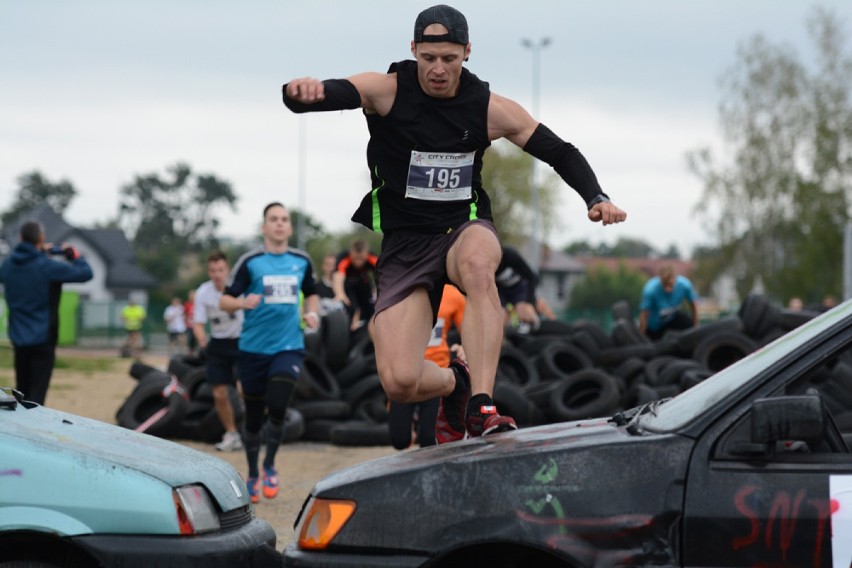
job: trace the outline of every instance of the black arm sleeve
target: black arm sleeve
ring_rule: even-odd
[[[331,79],[323,81],[325,98],[315,103],[307,104],[296,101],[286,95],[287,83],[282,88],[283,103],[292,111],[296,113],[355,109],[361,107],[361,96],[355,86],[347,79]]]
[[[597,197],[609,198],[603,192],[592,169],[578,149],[571,144],[562,140],[548,128],[540,123],[523,148],[526,152],[550,165],[568,185],[577,191],[589,207],[602,200]]]

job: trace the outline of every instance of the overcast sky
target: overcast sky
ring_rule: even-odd
[[[225,1],[139,0],[0,0],[0,211],[13,201],[18,175],[38,169],[51,180],[69,179],[80,192],[65,215],[70,222],[86,227],[116,217],[119,188],[138,174],[164,173],[167,166],[184,160],[198,173],[212,174],[231,183],[239,199],[237,213],[220,210],[224,234],[240,237],[255,234],[263,206],[274,199],[305,210],[333,231],[350,228],[349,217],[370,185],[365,158],[367,129],[360,111],[313,114],[301,118],[284,109],[280,96],[281,83],[299,76],[342,77],[363,71],[385,71],[389,62],[410,57],[409,46],[416,13],[431,4],[397,0]],[[579,239],[611,243],[620,237],[642,238],[661,250],[674,243],[687,255],[695,245],[710,242],[692,211],[700,204],[701,182],[686,170],[684,153],[705,145],[722,151],[718,129],[719,76],[735,63],[736,47],[759,32],[774,44],[791,45],[806,62],[812,50],[806,31],[806,19],[817,5],[832,9],[847,30],[852,29],[852,2],[846,0],[795,1],[791,0],[549,0],[543,1],[459,0],[452,4],[468,16],[473,52],[467,68],[490,83],[492,90],[532,108],[532,53],[520,40],[550,37],[553,43],[541,52],[541,93],[539,119],[583,152],[614,201],[629,213],[626,224],[604,228],[586,221],[582,200],[566,185],[559,212],[564,225],[548,239],[555,248]],[[306,133],[305,169],[300,169],[300,125]]]

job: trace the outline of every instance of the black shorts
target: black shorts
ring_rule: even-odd
[[[237,381],[235,370],[239,353],[239,339],[235,338],[221,339],[211,338],[208,343],[206,350],[206,379],[209,384],[214,385],[218,385],[222,384],[235,386]]]
[[[270,355],[260,354],[243,351],[240,352],[238,363],[241,385],[245,394],[257,396],[262,396],[266,394],[269,379],[274,376],[289,376],[296,380],[300,377],[302,362],[304,358],[304,351],[300,350],[285,351]]]
[[[377,297],[375,309],[376,314],[402,301],[418,288],[424,288],[428,293],[433,313],[433,326],[436,320],[444,285],[449,282],[446,267],[448,252],[462,231],[475,224],[484,226],[496,234],[493,224],[485,220],[473,220],[464,224],[456,230],[449,233],[426,233],[407,231],[396,231],[385,235],[377,265]]]

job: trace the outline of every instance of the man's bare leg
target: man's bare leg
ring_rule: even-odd
[[[464,319],[462,325],[462,341],[470,370],[471,396],[465,412],[465,428],[469,436],[478,436],[491,433],[517,429],[515,421],[511,417],[499,415],[493,401],[492,396],[503,336],[504,313],[500,303],[495,280],[495,273],[501,258],[502,250],[495,234],[485,226],[471,225],[460,234],[448,253],[447,270],[450,280],[459,285],[467,295]]]
[[[401,302],[386,309],[375,316],[373,324],[373,337],[378,373],[385,391],[390,399],[396,402],[417,402],[449,394],[454,389],[455,381],[452,370],[441,368],[424,358],[424,353],[431,337],[432,323],[432,309],[425,289],[419,288]]]
[[[465,229],[448,252],[447,267],[450,280],[458,285],[466,293],[466,305],[461,335],[466,358],[470,369],[472,394],[492,395],[503,337],[504,312],[500,302],[495,281],[495,273],[501,258],[501,247],[494,233],[482,226],[474,225]]]

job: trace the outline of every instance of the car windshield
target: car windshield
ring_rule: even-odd
[[[833,326],[852,317],[852,299],[799,327],[772,343],[758,350],[672,399],[637,418],[641,429],[659,433],[676,431],[728,396],[765,370],[782,360],[789,353],[800,348]]]

